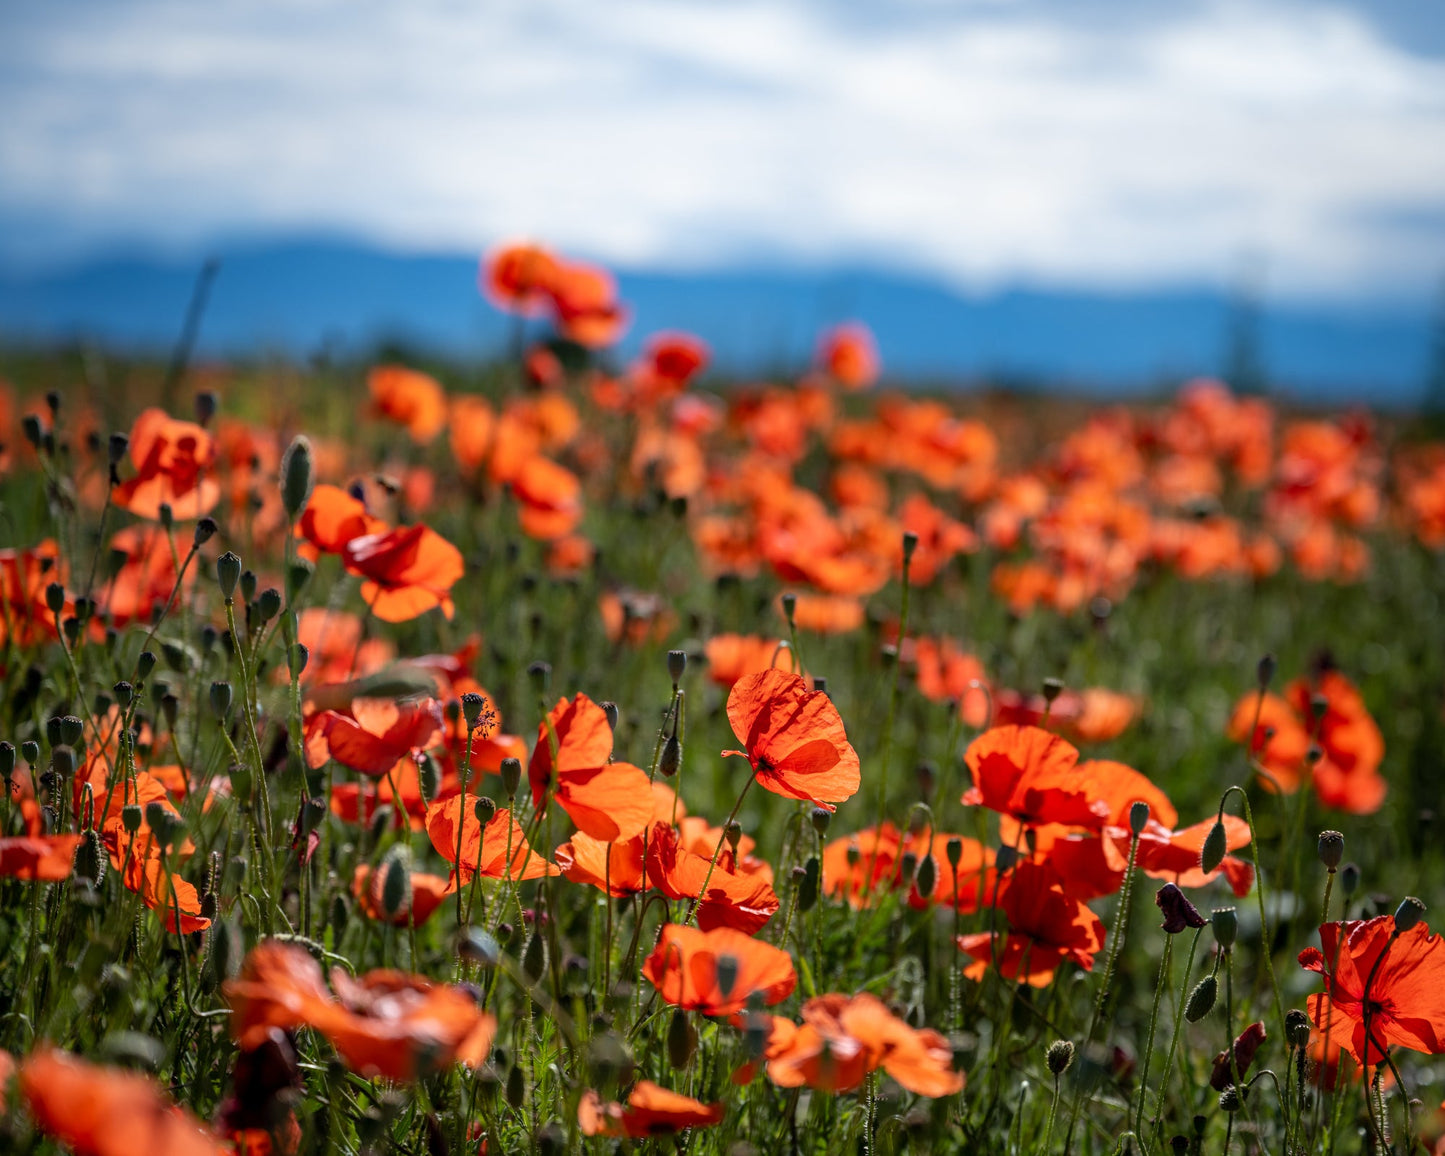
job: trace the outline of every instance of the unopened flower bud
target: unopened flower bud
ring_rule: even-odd
[[[109,464],[114,467],[119,465],[127,453],[129,442],[128,436],[123,433],[113,433],[109,435],[107,447]]]
[[[919,536],[915,531],[904,531],[902,538],[902,555],[904,566],[910,564],[918,546]]]
[[[75,773],[76,761],[74,749],[64,744],[52,748],[51,757],[51,769],[57,775],[63,778],[69,778]]]
[[[740,970],[740,965],[737,957],[727,952],[717,955],[715,972],[717,987],[724,1000],[729,999],[736,985]]]
[[[144,650],[137,656],[136,673],[139,680],[144,681],[152,672],[157,662],[157,657],[152,651]]]
[[[508,1104],[514,1109],[520,1109],[525,1101],[525,1080],[523,1071],[520,1064],[514,1064],[509,1072],[505,1087],[505,1097]]]
[[[137,804],[126,804],[122,809],[122,824],[127,833],[134,835],[138,832],[142,824],[144,816],[141,807]]]
[[[963,842],[960,836],[951,836],[945,846],[945,853],[951,868],[956,873],[962,858],[963,850]]]
[[[927,898],[933,895],[937,880],[937,864],[935,858],[931,855],[925,855],[920,861],[914,879],[916,889],[920,896]]]
[[[39,744],[34,740],[25,740],[20,747],[21,754],[25,762],[32,768],[38,764],[41,752]]]
[[[1322,863],[1332,872],[1337,869],[1342,859],[1344,848],[1344,837],[1341,832],[1333,830],[1327,830],[1320,833],[1318,840],[1318,855]]]
[[[250,569],[244,569],[240,575],[239,586],[243,602],[249,604],[255,600],[257,592],[259,579],[255,572]]]
[[[388,852],[378,870],[382,873],[382,886],[381,907],[388,917],[394,919],[405,913],[410,902],[411,890],[410,865],[403,845],[398,845]]]
[[[282,502],[289,518],[294,521],[307,505],[313,486],[313,453],[310,441],[303,435],[298,435],[290,444],[282,458],[280,469]]]
[[[46,607],[53,613],[57,615],[63,610],[65,601],[65,589],[59,582],[52,582],[46,585],[45,596]]]
[[[732,820],[724,827],[724,835],[735,857],[742,834],[741,824],[736,820]]]
[[[668,736],[664,743],[659,759],[658,770],[666,778],[670,778],[676,775],[680,768],[682,753],[682,746],[678,737],[675,733]]]
[[[134,697],[134,687],[129,681],[120,681],[111,688],[118,706],[123,710],[129,707]]]
[[[260,593],[257,602],[257,609],[261,622],[268,622],[278,614],[282,605],[282,597],[280,591],[274,588],[267,588]]]
[[[1057,1077],[1062,1075],[1071,1066],[1075,1052],[1075,1046],[1071,1041],[1061,1039],[1053,1042],[1049,1047],[1046,1054],[1047,1065],[1051,1073]]]
[[[306,644],[298,642],[289,647],[287,653],[288,669],[290,676],[293,680],[299,680],[308,665],[310,651]]]
[[[686,1011],[678,1007],[674,1012],[669,1025],[667,1036],[667,1051],[670,1063],[676,1069],[680,1070],[685,1068],[692,1056],[696,1040],[696,1034],[689,1023]]]
[[[804,875],[798,886],[797,905],[799,913],[807,913],[817,904],[820,886],[820,864],[817,856],[811,856],[804,867]]]
[[[1190,993],[1186,1002],[1184,1014],[1186,1020],[1191,1023],[1197,1023],[1211,1011],[1216,1001],[1218,984],[1215,976],[1211,974],[1202,978]]]
[[[241,573],[242,565],[240,557],[230,550],[221,555],[216,564],[217,580],[224,598],[231,600],[234,596],[234,592]]]
[[[1402,934],[1409,931],[1417,925],[1423,917],[1425,910],[1425,904],[1418,898],[1408,895],[1397,907],[1394,918],[1396,934]]]
[[[510,799],[515,797],[520,781],[522,768],[519,760],[514,757],[506,757],[501,762],[499,768],[500,775],[506,795]]]
[[[218,531],[218,526],[213,518],[206,516],[198,520],[193,532],[193,547],[198,548],[211,539]]]
[[[497,810],[495,802],[489,797],[481,796],[476,799],[473,805],[474,816],[484,829],[491,822]]]
[[[546,944],[540,929],[534,931],[527,944],[523,954],[523,971],[534,983],[540,981],[546,970],[547,959]]]
[[[1221,818],[1217,819],[1215,824],[1211,827],[1202,846],[1200,860],[1200,867],[1205,874],[1211,874],[1219,868],[1227,852],[1227,833]]]
[[[209,693],[210,704],[213,712],[218,718],[223,719],[229,715],[232,703],[232,686],[227,680],[211,682]]]
[[[1257,666],[1257,677],[1258,685],[1262,688],[1267,688],[1273,680],[1277,667],[1277,661],[1273,653],[1267,653],[1259,659]]]
[[[1361,877],[1361,869],[1356,863],[1348,862],[1340,870],[1340,882],[1343,893],[1347,898],[1353,895],[1360,885]]]

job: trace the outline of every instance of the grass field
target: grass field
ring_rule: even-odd
[[[0,1151],[21,1153],[384,1152],[1445,1152],[1445,942],[1427,930],[1445,896],[1445,449],[1412,420],[1289,412],[1202,381],[1152,405],[913,395],[882,387],[866,330],[834,330],[806,374],[768,385],[715,381],[697,339],[659,334],[636,365],[608,363],[620,316],[599,273],[523,249],[493,260],[489,293],[528,320],[514,358],[495,366],[201,367],[179,376],[145,363],[13,355],[0,385],[0,766],[6,777],[0,850]]]

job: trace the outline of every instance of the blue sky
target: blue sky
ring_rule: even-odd
[[[632,269],[863,266],[925,275],[971,293],[1022,285],[1118,290],[1231,283],[1248,267],[1276,299],[1427,299],[1445,270],[1445,6],[1426,0],[1344,3],[1100,0],[903,0],[842,4],[811,0],[499,0],[491,2],[86,0],[0,8],[0,264],[33,271],[119,250],[188,253],[221,239],[337,234],[408,252],[469,253],[509,236],[529,236]]]

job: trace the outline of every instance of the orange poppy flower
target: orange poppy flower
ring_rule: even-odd
[[[469,393],[453,398],[450,405],[449,428],[449,443],[454,458],[463,473],[469,476],[476,473],[485,461],[491,448],[497,422],[492,406],[485,398]]]
[[[543,809],[550,786],[559,804],[582,831],[604,842],[623,840],[641,833],[652,819],[653,795],[646,773],[629,763],[610,763],[613,735],[604,710],[580,692],[570,702],[561,699],[539,727],[538,740],[529,762],[528,772],[535,807]],[[553,775],[553,740],[556,744],[556,771]]]
[[[205,1126],[167,1098],[157,1081],[138,1073],[97,1066],[45,1045],[20,1064],[19,1086],[39,1130],[56,1139],[79,1156],[134,1156],[139,1152],[157,1156],[224,1156],[227,1147]]]
[[[297,531],[316,551],[340,554],[353,539],[385,532],[389,528],[386,522],[369,514],[363,502],[345,490],[329,484],[319,484],[314,487],[307,505],[298,520]]]
[[[447,424],[448,407],[445,393],[441,385],[429,375],[397,365],[385,365],[373,368],[368,375],[367,382],[374,409],[381,417],[406,428],[414,443],[425,444],[433,440]]]
[[[596,266],[569,262],[557,268],[551,287],[551,296],[560,331],[564,337],[590,348],[603,348],[615,344],[626,330],[629,319],[627,310],[618,302],[616,283],[608,271]]]
[[[522,242],[506,244],[492,251],[483,260],[479,278],[481,291],[496,308],[528,316],[536,316],[545,311],[558,276],[559,263],[551,252],[539,245]]]
[[[891,1013],[878,997],[866,992],[851,996],[833,993],[809,999],[802,1007],[803,1024],[791,1032],[784,1026],[776,1047],[770,1042],[767,1070],[770,1080],[782,1087],[808,1086],[828,1091],[850,1091],[860,1086],[867,1074],[880,1067],[906,1090],[932,1098],[961,1092],[965,1076],[952,1068],[953,1053],[946,1039],[934,1030],[913,1028]]]
[[[1027,825],[1052,822],[1097,829],[1103,827],[1109,807],[1100,799],[1096,778],[1077,767],[1078,750],[1066,741],[1038,727],[1026,726],[993,727],[974,740],[964,754],[975,784],[960,800],[966,805],[982,805]]]
[[[130,434],[129,453],[138,473],[114,489],[112,499],[115,504],[140,517],[157,520],[161,504],[168,504],[176,520],[195,519],[209,512],[219,500],[220,490],[217,478],[208,475],[215,463],[216,453],[211,437],[198,424],[173,419],[160,408],[148,408],[137,417]]]
[[[367,864],[357,864],[353,873],[352,892],[362,913],[369,919],[391,923],[396,926],[423,925],[453,891],[449,881],[436,875],[418,872],[410,872],[411,895],[403,897],[401,905],[395,913],[388,916],[383,907],[384,875]]]
[[[678,332],[665,332],[651,335],[644,348],[643,359],[634,367],[633,378],[640,392],[651,400],[677,393],[685,389],[696,375],[704,370],[710,361],[710,351],[705,343],[690,334]]]
[[[173,871],[168,872],[159,855],[131,855],[123,864],[122,882],[126,888],[141,895],[144,905],[160,914],[167,931],[187,934],[209,928],[212,921],[201,913],[200,897],[196,888]]]
[[[1064,961],[1072,961],[1091,971],[1095,955],[1103,946],[1106,931],[1101,921],[1082,901],[1065,893],[1055,872],[1046,865],[1025,861],[1017,865],[1000,888],[999,906],[1008,920],[1009,930],[1001,947],[994,945],[995,935],[988,932],[958,936],[957,946],[976,961],[963,971],[970,979],[981,979],[993,960],[1003,978],[1022,980],[1036,987],[1045,987],[1052,982],[1055,971]]]
[[[592,837],[579,830],[570,840],[559,845],[554,852],[554,859],[562,875],[571,881],[591,885],[614,897],[623,897],[643,891],[647,885],[643,864],[644,837],[640,834],[624,840],[609,843]]]
[[[529,537],[542,541],[551,541],[565,536],[574,530],[582,518],[583,510],[579,479],[570,470],[540,455],[534,455],[526,461],[511,480],[512,492],[519,503],[518,516],[521,527]]]
[[[426,827],[433,846],[442,857],[457,868],[462,882],[468,882],[475,873],[485,878],[527,880],[560,873],[542,855],[527,844],[525,831],[506,808],[497,810],[484,830],[475,814],[476,796],[467,794],[431,804],[426,812]],[[458,861],[458,817],[460,813],[462,826],[461,855]]]
[[[785,671],[769,670],[742,677],[730,691],[727,710],[734,733],[747,749],[724,751],[723,755],[736,754],[748,758],[759,785],[783,797],[809,801],[830,811],[857,792],[861,781],[858,755],[848,740],[839,712],[825,692],[809,691],[803,678]]]
[[[912,662],[919,692],[932,701],[954,700],[958,703],[959,717],[970,727],[981,727],[989,721],[990,703],[987,677],[982,662],[951,639],[918,638],[904,642],[899,659]]]
[[[81,835],[19,836],[0,837],[0,875],[29,881],[56,882],[69,878],[72,872],[75,849],[83,839]]]
[[[824,333],[819,343],[817,363],[836,381],[849,390],[861,390],[873,384],[879,375],[880,361],[873,335],[866,325],[859,322],[850,322],[835,327]]]
[[[644,964],[643,973],[669,1004],[711,1016],[726,1016],[743,1010],[753,993],[761,993],[764,1003],[773,1005],[787,998],[796,987],[797,976],[789,953],[726,926],[704,931],[669,923],[661,929],[658,944]],[[731,960],[732,977],[729,991],[723,992],[719,978],[719,962],[726,957]]]
[[[690,1128],[714,1126],[724,1118],[726,1108],[720,1103],[706,1105],[692,1098],[664,1089],[648,1080],[639,1080],[629,1095],[626,1107],[616,1102],[603,1103],[595,1090],[585,1090],[578,1104],[578,1126],[584,1136],[626,1137],[641,1138],[668,1135]]]
[[[1383,738],[1377,724],[1369,713],[1357,688],[1336,669],[1324,669],[1312,686],[1309,679],[1298,678],[1285,689],[1285,698],[1302,718],[1311,718],[1313,697],[1317,695],[1324,700],[1325,708],[1318,725],[1317,737],[1327,762],[1342,776],[1367,776],[1375,773],[1383,760],[1385,751]]]
[[[1250,737],[1250,754],[1263,766],[1269,777],[1263,779],[1265,786],[1291,792],[1297,790],[1302,780],[1304,763],[1310,744],[1309,732],[1289,703],[1277,695],[1252,693],[1244,696],[1236,704],[1227,728],[1228,737],[1235,741],[1243,741],[1253,724],[1253,733]]]
[[[310,734],[324,736],[329,756],[345,766],[374,777],[385,776],[402,759],[417,750],[425,749],[444,725],[441,705],[434,699],[402,700],[356,698],[351,701],[349,716],[336,711],[324,711],[307,721]]]
[[[719,685],[731,687],[745,676],[773,668],[775,663],[788,664],[792,657],[788,647],[780,647],[779,639],[757,636],[747,636],[735,634],[720,634],[712,637],[704,647],[710,680]]]
[[[1138,867],[1152,878],[1170,881],[1182,888],[1202,887],[1223,873],[1237,897],[1247,895],[1253,883],[1253,869],[1251,865],[1231,855],[1226,855],[1218,869],[1208,875],[1201,870],[1200,861],[1205,841],[1216,820],[1212,818],[1176,831],[1151,818],[1140,836],[1136,862]],[[1250,827],[1244,819],[1225,814],[1226,848],[1231,851],[1247,846],[1251,840]],[[1126,863],[1130,838],[1127,830],[1116,827],[1109,830],[1122,861]]]
[[[408,621],[434,608],[440,608],[448,619],[455,613],[449,590],[463,576],[464,568],[461,552],[451,543],[428,527],[420,524],[354,538],[345,544],[342,554],[347,570],[366,579],[361,586],[361,595],[374,616],[388,622]]]
[[[736,874],[712,863],[711,857],[698,855],[681,846],[677,830],[656,822],[648,834],[645,867],[649,881],[672,900],[698,899],[697,923],[704,931],[719,927],[730,927],[752,935],[764,926],[780,906],[778,897],[770,884],[760,876]]]
[[[1299,955],[1300,966],[1325,976],[1326,992],[1310,996],[1306,1004],[1316,1028],[1329,1031],[1331,1042],[1343,1046],[1356,1061],[1372,1065],[1384,1062],[1384,1052],[1394,1045],[1429,1054],[1445,1054],[1445,939],[1421,921],[1390,942],[1396,928],[1393,916],[1383,915],[1368,920],[1325,923],[1319,929],[1323,950],[1308,947]],[[1368,993],[1370,1005],[1368,1042],[1365,1027],[1365,984],[1373,969],[1374,977]]]
[[[56,618],[46,604],[46,588],[53,582],[65,583],[58,544],[54,539],[46,539],[30,549],[0,549],[0,644],[12,640],[20,646],[29,646],[58,636]],[[73,599],[68,596],[60,614],[61,621],[73,611]]]

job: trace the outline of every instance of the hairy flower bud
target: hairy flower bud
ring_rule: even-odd
[[[282,504],[289,518],[294,521],[306,507],[313,488],[313,451],[310,441],[303,435],[298,435],[291,442],[282,458],[280,469]]]
[[[1222,819],[1217,819],[1215,824],[1210,828],[1202,847],[1200,859],[1200,867],[1207,874],[1211,874],[1218,869],[1227,852],[1227,834]]]
[[[1069,1040],[1060,1039],[1051,1043],[1046,1052],[1047,1065],[1051,1073],[1057,1077],[1062,1075],[1071,1066],[1075,1052],[1075,1045]]]
[[[1216,977],[1211,974],[1202,978],[1190,993],[1186,1002],[1184,1014],[1186,1020],[1191,1023],[1197,1023],[1211,1011],[1216,1001],[1218,985]]]

